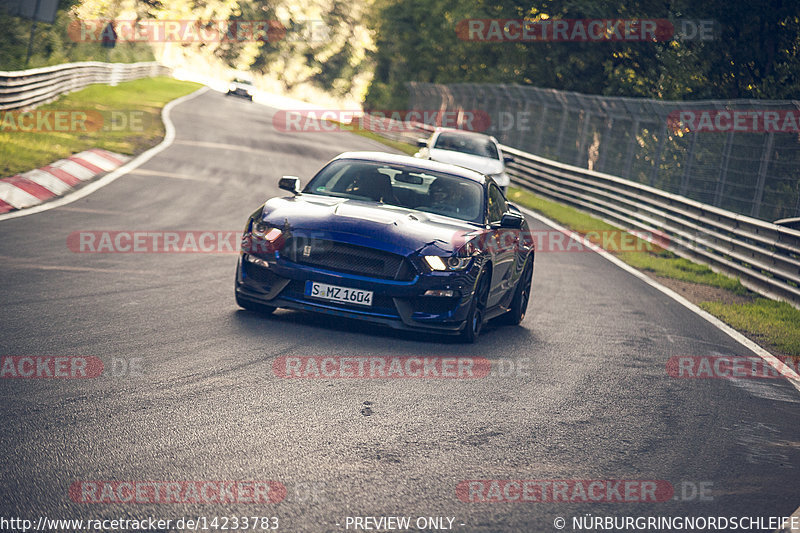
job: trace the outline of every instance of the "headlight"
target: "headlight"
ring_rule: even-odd
[[[230,92],[234,92],[236,89],[236,85],[232,83],[230,84],[229,85],[229,90]]]
[[[246,90],[247,94],[249,95],[253,95],[253,89],[249,88],[247,89]]]
[[[424,259],[427,265],[434,271],[457,271],[466,269],[469,265],[472,257],[461,257],[453,256],[445,258],[438,256],[424,256]]]
[[[262,252],[271,253],[279,250],[283,247],[285,240],[282,230],[271,226],[261,221],[253,221],[250,231],[246,233],[242,241],[242,250],[246,252],[257,253]]]

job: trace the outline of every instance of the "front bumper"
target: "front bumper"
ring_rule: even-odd
[[[434,272],[418,273],[409,281],[387,280],[337,272],[292,262],[278,254],[266,256],[257,255],[268,267],[245,260],[248,254],[241,253],[237,267],[236,291],[239,298],[266,305],[320,313],[377,323],[397,329],[457,334],[465,324],[480,265],[476,259],[468,269],[458,272]],[[368,308],[361,306],[311,298],[305,295],[306,281],[311,281],[357,289],[373,291],[373,305]],[[426,290],[454,290],[453,297],[423,296]]]
[[[232,91],[228,89],[227,93],[228,95],[232,95],[237,96],[251,100],[252,100],[253,96],[253,95],[247,92],[245,89],[236,89]]]

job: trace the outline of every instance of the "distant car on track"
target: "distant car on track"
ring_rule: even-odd
[[[474,170],[483,174],[491,176],[504,192],[511,182],[505,171],[505,163],[513,161],[513,157],[503,154],[499,143],[494,137],[480,133],[448,128],[437,128],[428,140],[420,139],[417,143],[420,148],[415,157],[453,164]]]
[[[271,198],[249,217],[244,232],[235,281],[236,302],[243,308],[268,312],[283,307],[375,322],[400,329],[461,335],[467,342],[474,342],[486,321],[497,316],[511,324],[519,324],[524,317],[531,291],[534,252],[526,220],[517,208],[506,201],[494,180],[471,170],[411,157],[374,152],[343,153],[324,166],[301,192],[299,178],[285,175],[278,184],[293,196]]]
[[[253,83],[249,80],[241,78],[235,78],[229,85],[226,95],[232,95],[242,97],[252,101],[255,90]]]

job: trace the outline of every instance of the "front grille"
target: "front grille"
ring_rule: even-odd
[[[408,281],[414,278],[414,270],[405,257],[400,255],[371,248],[323,239],[310,239],[297,237],[288,239],[283,250],[283,254],[296,263],[312,266],[343,273],[356,274],[371,277],[404,281]]]

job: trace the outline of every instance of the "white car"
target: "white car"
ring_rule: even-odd
[[[251,80],[243,78],[235,78],[229,85],[227,95],[232,95],[242,97],[252,101],[255,92],[255,88]]]
[[[510,179],[505,171],[505,164],[513,161],[513,157],[504,155],[497,140],[493,136],[463,130],[442,128],[437,128],[428,140],[419,139],[418,145],[421,149],[416,153],[415,157],[456,165],[480,172],[493,178],[505,193],[507,187],[510,183]]]

